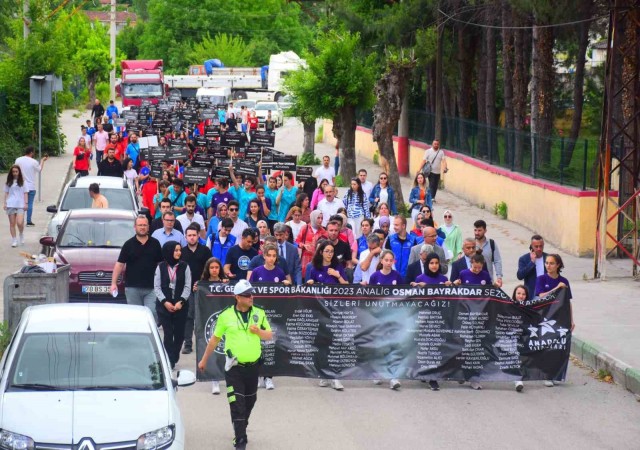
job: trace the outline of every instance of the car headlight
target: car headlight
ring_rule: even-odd
[[[159,450],[167,448],[173,443],[175,436],[175,425],[170,425],[141,435],[137,440],[136,450]]]
[[[32,450],[36,447],[34,441],[30,437],[15,433],[5,430],[0,430],[0,449],[5,450]]]

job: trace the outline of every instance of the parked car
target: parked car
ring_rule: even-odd
[[[271,111],[272,119],[274,122],[275,127],[282,126],[284,119],[284,115],[282,110],[279,106],[277,102],[257,102],[255,109],[257,116],[259,120],[259,129],[264,129],[264,124],[267,117],[269,111]]]
[[[237,100],[233,102],[234,104],[234,108],[240,111],[241,107],[244,106],[249,110],[253,110],[255,108],[256,104],[256,100],[252,100],[245,99],[241,100]]]
[[[146,307],[127,305],[87,305],[63,303],[28,307],[24,312],[15,334],[1,361],[0,388],[0,449],[106,450],[163,449],[183,450],[185,446],[185,430],[176,397],[177,387],[195,384],[194,372],[180,370],[173,379],[168,356],[163,347],[153,315]]]
[[[64,189],[59,205],[51,205],[47,207],[47,212],[55,214],[48,225],[47,236],[56,237],[65,218],[69,211],[75,209],[90,208],[92,200],[89,195],[88,189],[90,184],[97,183],[100,187],[100,193],[106,197],[109,203],[109,209],[120,209],[133,211],[148,215],[148,209],[141,206],[134,191],[134,187],[129,184],[125,177],[121,178],[105,176],[89,176],[81,177],[77,176],[70,181]]]
[[[114,299],[110,292],[113,269],[123,244],[134,235],[134,226],[136,215],[133,211],[110,209],[74,209],[68,213],[56,238],[47,235],[39,240],[43,246],[53,248],[53,255],[57,263],[70,264],[69,295],[70,301],[115,302],[126,304],[123,275],[118,281],[118,296]]]
[[[277,102],[279,107],[284,111],[285,110],[289,109],[292,105],[293,101],[293,97],[290,95],[286,95],[282,97],[281,97],[279,101]]]

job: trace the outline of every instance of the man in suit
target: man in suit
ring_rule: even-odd
[[[445,255],[444,249],[436,244],[437,232],[435,228],[430,226],[424,226],[422,230],[424,240],[423,243],[433,246],[433,251],[437,254],[440,260],[440,272],[445,275],[448,271],[448,264]],[[408,260],[409,265],[421,259],[421,253],[422,243],[412,247],[410,252],[409,261]]]
[[[420,244],[419,260],[416,261],[410,264],[407,269],[407,274],[405,278],[406,283],[410,283],[415,282],[418,276],[427,272],[426,259],[428,254],[434,252],[434,248],[433,245],[427,244]]]
[[[461,271],[466,269],[470,269],[471,265],[470,259],[476,252],[476,243],[475,238],[466,238],[463,243],[463,255],[451,265],[452,269],[450,279],[452,282],[458,279]],[[487,270],[486,261],[483,270]]]
[[[274,235],[277,241],[278,252],[278,256],[285,261],[288,269],[286,272],[291,276],[292,282],[296,285],[302,285],[302,278],[301,263],[297,248],[287,240],[288,227],[283,223],[279,222],[274,225]]]
[[[537,277],[546,273],[545,262],[547,255],[544,251],[544,239],[538,234],[532,236],[529,249],[530,251],[519,258],[518,265],[517,278],[523,281],[528,290],[529,298],[533,298],[535,287]]]

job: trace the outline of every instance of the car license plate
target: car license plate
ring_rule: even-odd
[[[82,293],[87,294],[109,294],[110,292],[110,286],[82,286]]]

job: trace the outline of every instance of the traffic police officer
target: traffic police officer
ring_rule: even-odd
[[[261,345],[260,340],[270,340],[273,334],[263,309],[253,305],[253,286],[246,280],[240,280],[234,287],[235,305],[225,309],[218,317],[214,332],[198,365],[199,370],[204,371],[209,357],[214,351],[223,336],[225,337],[225,351],[227,358],[225,377],[227,392],[235,434],[234,445],[236,449],[245,449],[247,441],[246,429],[249,417],[257,398],[258,373],[261,356]]]

